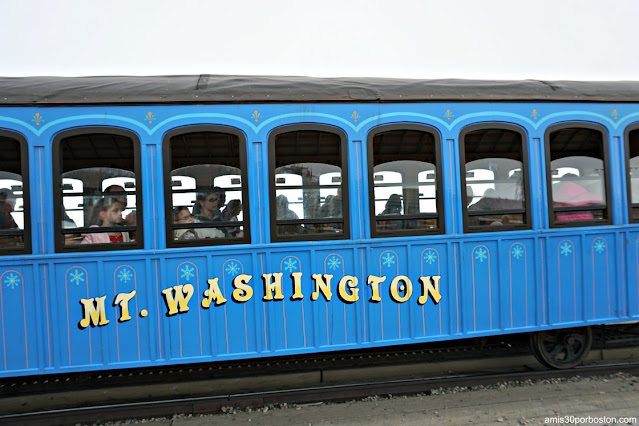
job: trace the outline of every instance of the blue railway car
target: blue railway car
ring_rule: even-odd
[[[167,77],[0,78],[0,314],[2,333],[0,376],[5,377],[193,363],[363,348],[525,332],[532,332],[535,353],[544,363],[561,368],[579,362],[589,348],[589,325],[639,320],[639,83],[437,81],[203,76]]]

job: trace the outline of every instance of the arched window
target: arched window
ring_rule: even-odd
[[[462,204],[464,231],[469,232],[501,231],[531,228],[530,214],[527,150],[526,135],[522,129],[516,126],[504,124],[480,124],[463,129],[459,137],[461,174]]]
[[[440,140],[438,132],[433,128],[421,125],[397,124],[374,129],[368,136],[369,189],[371,227],[371,236],[376,237],[384,237],[440,233],[444,231],[443,221]]]
[[[625,132],[625,142],[627,173],[628,203],[629,205],[629,222],[639,222],[639,124],[635,124],[627,128]]]
[[[334,127],[315,125],[286,126],[276,130],[269,136],[269,155],[271,234],[272,241],[285,241],[339,239],[349,238],[348,205],[348,182],[346,146],[346,135]]]
[[[587,226],[611,223],[608,161],[608,151],[606,133],[601,126],[585,123],[567,123],[550,127],[545,133],[547,184],[549,211],[549,223],[551,227],[576,226]]]
[[[18,134],[11,132],[0,131],[0,254],[14,254],[31,253],[31,248],[28,182],[28,154],[26,140]]]
[[[164,139],[165,193],[167,246],[172,247],[245,243],[250,241],[245,137],[240,131],[227,127],[202,125],[178,129],[167,133]]]
[[[109,128],[84,128],[64,132],[53,140],[54,206],[60,206],[54,209],[55,246],[57,251],[92,250],[107,250],[141,248],[143,239],[140,176],[140,146],[136,135],[128,131]]]

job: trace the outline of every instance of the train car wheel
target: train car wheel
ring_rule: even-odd
[[[558,369],[562,369],[571,368],[579,364],[585,359],[589,352],[592,344],[592,332],[590,327],[579,327],[581,328],[561,329],[531,333],[530,338],[530,343],[533,354],[539,362],[548,367]]]

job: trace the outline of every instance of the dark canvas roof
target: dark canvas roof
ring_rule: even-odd
[[[0,105],[87,104],[97,104],[200,103],[324,102],[489,101],[556,101],[631,102],[639,101],[639,81],[611,82],[542,81],[532,80],[515,81],[463,80],[450,79],[430,80],[375,78],[332,78],[253,76],[192,75],[188,76],[152,76],[148,77],[126,76],[91,77],[0,77]]]

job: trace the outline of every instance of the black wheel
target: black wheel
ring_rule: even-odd
[[[571,368],[581,363],[587,356],[590,350],[592,343],[592,332],[589,326],[579,328],[563,329],[544,331],[531,333],[530,338],[530,343],[533,354],[539,362],[548,367],[558,369],[564,369]]]

